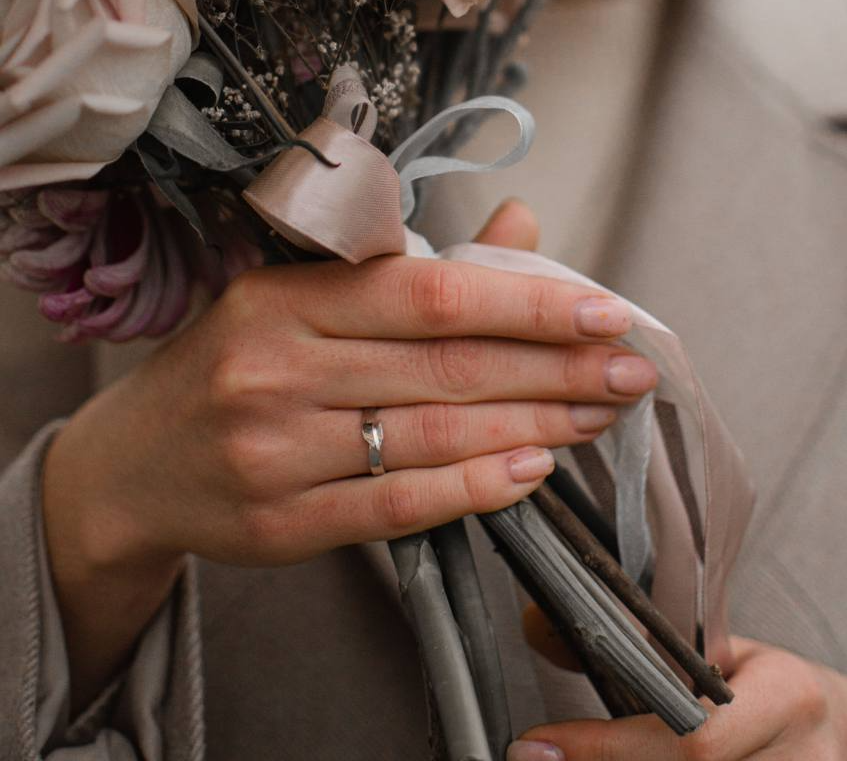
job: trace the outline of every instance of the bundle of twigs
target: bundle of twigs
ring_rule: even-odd
[[[502,557],[578,658],[613,717],[655,712],[680,735],[700,727],[708,715],[695,696],[700,693],[719,706],[734,698],[718,667],[708,665],[698,652],[678,634],[637,584],[627,577],[616,559],[615,535],[575,479],[561,466],[528,500],[499,512],[478,516]],[[433,747],[442,749],[448,759],[503,759],[511,733],[505,686],[491,626],[462,520],[433,531],[395,542],[392,549],[400,576],[402,595],[418,635],[441,736],[433,738]],[[695,689],[695,693],[666,665],[622,611],[626,609],[671,655]],[[599,538],[587,526],[602,527]]]

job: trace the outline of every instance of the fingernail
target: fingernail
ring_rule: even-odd
[[[602,430],[611,424],[616,419],[616,413],[613,407],[605,405],[581,404],[571,404],[569,410],[572,421],[575,429],[579,432],[587,433]]]
[[[630,307],[622,300],[612,297],[589,297],[577,303],[575,311],[575,322],[578,331],[587,336],[598,337],[609,337],[622,335],[630,329],[632,322],[632,313]]]
[[[642,394],[654,387],[657,381],[657,373],[653,364],[644,358],[636,356],[627,356],[619,355],[610,359],[606,368],[607,387],[611,392],[628,395]]]
[[[517,483],[527,483],[544,478],[552,472],[555,464],[553,456],[549,450],[541,448],[530,448],[515,454],[509,461],[509,467],[512,479]]]
[[[508,747],[506,761],[565,761],[565,756],[561,749],[552,744],[544,742],[516,740]]]

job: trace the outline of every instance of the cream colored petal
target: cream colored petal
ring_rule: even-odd
[[[59,136],[41,144],[26,155],[27,162],[59,162],[108,163],[119,158],[133,140],[144,131],[150,117],[151,105],[144,102],[109,94],[86,95],[80,98],[82,108],[77,121]],[[91,139],[96,134],[96,140]]]
[[[6,62],[10,57],[25,34],[25,30],[19,30],[10,36],[0,38],[0,71]],[[3,79],[0,77],[0,87],[3,87]]]
[[[47,144],[42,144],[28,156],[28,161],[91,162],[108,162],[114,160],[144,131],[165,87],[172,79],[173,64],[169,54],[171,42],[167,33],[160,29],[108,22],[106,38],[93,60],[96,64],[82,67],[63,92],[74,94],[87,106],[78,124]],[[183,19],[186,43],[186,57],[188,52],[188,26]]]
[[[0,18],[4,19],[4,20],[8,18],[9,14],[12,4],[12,0],[0,0]]]
[[[0,129],[0,166],[8,165],[25,157],[38,147],[62,135],[74,126],[79,121],[82,111],[82,104],[79,98],[70,97],[63,100],[32,111]]]
[[[143,129],[147,119],[147,109],[144,103],[112,95],[88,95],[80,97],[75,95],[31,111],[18,119],[0,128],[0,167],[22,160],[31,163],[55,161],[59,163],[73,162],[104,163],[117,159],[125,148],[125,134]],[[92,130],[97,130],[98,141],[91,141]]]
[[[458,18],[463,16],[474,7],[481,5],[481,3],[470,0],[444,0],[444,3],[452,15]]]
[[[72,39],[57,49],[22,79],[0,94],[0,127],[26,111],[56,90],[94,56],[99,48],[103,45],[106,35],[106,23],[101,20],[92,20]]]
[[[59,47],[65,45],[76,36],[88,25],[93,21],[121,23],[119,19],[110,5],[106,6],[99,5],[99,0],[54,0],[50,15],[50,23],[51,44],[54,51]]]
[[[130,24],[109,20],[97,19],[87,23],[98,23],[103,25],[105,41],[125,48],[129,50],[147,50],[153,48],[169,48],[173,34],[172,30],[160,27]],[[71,44],[79,34],[82,27],[70,19],[63,18],[61,14],[57,14],[51,35],[55,47]],[[187,22],[182,21],[182,32],[187,28]]]
[[[5,65],[14,67],[22,64],[35,55],[40,49],[43,53],[46,48],[49,35],[49,16],[51,0],[16,0],[4,22],[4,38],[7,33],[11,35],[22,29],[26,31],[17,47]]]
[[[192,37],[193,27],[196,23],[197,16],[190,13],[191,6],[195,5],[194,0],[146,0],[147,11],[146,16],[146,24],[151,27],[165,29],[171,31],[173,35],[172,45],[170,53],[171,75],[170,82],[188,59],[196,41]]]
[[[195,47],[199,41],[199,15],[196,0],[175,0],[182,10],[190,22],[192,30],[192,35],[193,47]]]
[[[146,20],[147,6],[146,0],[113,0],[113,4],[117,9],[118,15],[120,20],[127,23],[138,24],[144,24]]]
[[[192,45],[190,14],[196,8],[191,0],[47,0],[0,0],[6,3],[9,13],[0,23],[0,40],[7,40],[7,47],[0,46],[0,82],[13,83],[0,92],[0,168],[18,160],[29,168],[19,171],[3,171],[4,184],[46,174],[44,169],[32,169],[53,162],[62,166],[56,174],[83,173],[118,158],[145,128],[164,91],[189,56]],[[124,23],[125,18],[142,23]]]
[[[89,163],[47,163],[17,164],[0,168],[0,192],[24,188],[36,187],[56,183],[90,179],[105,166],[105,162]]]

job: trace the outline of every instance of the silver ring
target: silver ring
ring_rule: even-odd
[[[386,472],[382,459],[381,449],[384,439],[383,427],[381,422],[375,419],[376,409],[370,408],[363,410],[363,421],[361,430],[363,438],[368,445],[368,461],[371,474],[375,476],[384,475]]]

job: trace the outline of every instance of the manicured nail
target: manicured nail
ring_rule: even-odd
[[[565,761],[565,756],[561,749],[552,744],[543,742],[516,740],[510,745],[507,751],[507,761]]]
[[[514,455],[509,461],[509,467],[512,479],[517,483],[526,483],[536,481],[545,477],[553,471],[555,464],[552,453],[546,449],[533,447],[522,451]]]
[[[610,425],[616,418],[616,412],[613,407],[605,405],[583,404],[571,404],[569,410],[574,427],[578,432],[587,433],[598,431],[603,429]]]
[[[615,393],[630,395],[641,394],[645,393],[655,386],[658,376],[653,363],[641,357],[620,355],[610,358],[606,368],[607,389]]]
[[[575,311],[575,322],[578,331],[584,335],[594,337],[610,337],[623,335],[630,329],[632,322],[632,315],[631,308],[622,300],[612,297],[589,297],[577,303]]]

